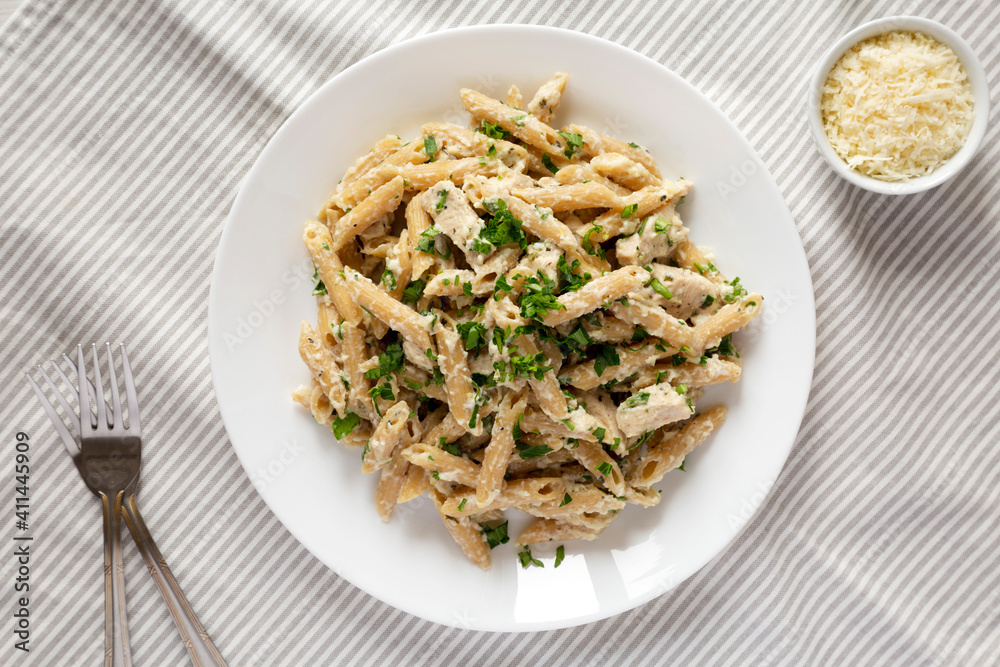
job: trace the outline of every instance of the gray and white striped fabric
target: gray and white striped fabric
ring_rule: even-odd
[[[894,198],[861,192],[835,177],[813,148],[803,112],[809,68],[837,37],[868,19],[902,12],[940,20],[962,34],[984,61],[997,105],[1000,88],[1000,3],[992,2],[739,2],[488,2],[321,1],[191,2],[177,0],[27,0],[0,32],[0,393],[2,531],[0,664],[98,664],[104,647],[99,506],[84,488],[21,373],[85,340],[127,340],[140,375],[145,424],[157,443],[147,451],[141,500],[157,539],[206,627],[232,664],[577,665],[983,665],[1000,663],[1000,297],[1000,140],[993,124],[973,165],[949,185],[914,197]],[[387,607],[333,574],[294,540],[261,501],[227,441],[212,391],[205,334],[209,276],[222,224],[242,179],[266,142],[296,107],[336,72],[392,43],[451,26],[497,22],[545,23],[602,36],[652,57],[683,76],[719,104],[761,154],[791,208],[813,269],[818,319],[817,367],[806,419],[789,462],[759,512],[731,548],[677,590],[619,617],[577,628],[531,635],[477,633],[438,626]],[[131,637],[136,665],[180,665],[188,660],[164,606],[129,539],[126,553]],[[31,436],[31,653],[13,649],[14,437],[19,430]]]

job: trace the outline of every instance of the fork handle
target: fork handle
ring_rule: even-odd
[[[144,521],[137,505],[134,494],[130,494],[122,505],[125,521],[168,608],[190,657],[195,667],[221,666],[225,667],[226,663],[203,628],[189,604],[156,545]]]
[[[106,493],[101,493],[103,513],[104,541],[104,558],[106,606],[105,667],[131,667],[132,663],[129,643],[121,540],[121,510],[124,490],[110,499]]]

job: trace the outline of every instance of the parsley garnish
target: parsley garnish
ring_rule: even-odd
[[[440,442],[440,448],[446,452],[454,456],[460,456],[460,450],[457,442],[445,443],[447,442]],[[442,437],[441,439],[443,440],[446,438]]]
[[[657,218],[654,224],[654,228],[657,233],[667,233],[672,224],[671,222],[667,221],[663,218]]]
[[[714,348],[705,351],[705,356],[708,357],[717,354],[724,357],[730,357],[734,356],[738,358],[739,356],[732,344],[732,334],[728,334],[722,338],[718,346]]]
[[[739,297],[747,294],[747,290],[740,284],[740,278],[736,277],[731,281],[726,283],[732,288],[732,292],[724,297],[727,303],[732,303],[738,299]]]
[[[655,278],[651,278],[649,285],[652,289],[665,298],[669,300],[673,298],[672,293],[664,286],[662,282]]]
[[[552,449],[545,445],[539,445],[535,446],[529,446],[519,450],[520,457],[525,460],[537,458],[542,456],[552,451]]]
[[[543,164],[552,174],[556,174],[559,169],[552,161],[548,154],[543,153],[541,160]]]
[[[572,158],[576,151],[583,146],[584,142],[581,134],[558,131],[558,134],[566,140],[567,144],[564,154],[568,160]]]
[[[498,301],[502,298],[504,293],[508,293],[512,291],[512,286],[507,281],[505,276],[500,276],[495,283],[494,292],[494,300]]]
[[[627,408],[631,408],[646,404],[650,398],[650,394],[647,392],[642,392],[632,396],[625,401],[623,405]]]
[[[439,211],[446,207],[449,192],[446,188],[442,188],[439,195],[439,199],[435,206],[435,210]]]
[[[534,565],[540,567],[544,567],[544,564],[540,561],[532,556],[530,546],[526,545],[522,551],[518,553],[518,555],[522,568],[526,568],[530,565]]]
[[[572,502],[572,496],[568,493],[566,493],[562,501],[558,507],[562,507]]]
[[[458,506],[458,511],[463,511],[467,501],[467,498],[462,498]]]
[[[557,269],[562,285],[562,292],[568,292],[575,291],[579,289],[592,279],[590,272],[585,272],[582,277],[573,272],[580,267],[580,260],[576,259],[570,264],[567,263],[564,256],[559,256],[557,263]]]
[[[516,355],[511,355],[511,363],[515,376],[528,377],[533,377],[537,380],[542,380],[545,372],[553,369],[553,367],[543,365],[546,360],[546,356],[541,351],[533,355],[528,355],[524,356]]]
[[[639,342],[644,340],[649,337],[649,333],[641,325],[637,325],[635,329],[631,338],[631,342]]]
[[[620,364],[620,358],[614,346],[609,344],[603,344],[599,350],[594,365],[594,370],[598,377],[602,375],[605,369],[610,366],[616,366]]]
[[[606,429],[602,427],[595,429],[592,432],[599,442],[603,442],[603,440],[606,434]]]
[[[685,456],[685,459],[681,461],[683,462],[676,468],[681,471],[686,472],[685,468],[686,458]]]
[[[701,306],[703,309],[709,306],[716,301],[715,296],[709,295],[705,295],[703,302]]]
[[[418,279],[409,283],[402,293],[402,301],[405,303],[414,303],[420,300],[423,296],[426,285],[426,281],[422,279]]]
[[[350,411],[346,411],[344,418],[334,418],[331,423],[331,428],[336,438],[340,439],[351,433],[361,420],[360,416]]]
[[[504,199],[497,199],[493,201],[484,201],[483,206],[491,216],[486,222],[480,234],[481,238],[497,247],[507,244],[517,244],[523,251],[527,246],[527,238],[522,229],[522,221],[515,217],[509,210]]]
[[[604,461],[597,465],[596,470],[602,474],[606,478],[611,476],[613,469],[611,463],[607,461]]]
[[[312,295],[316,296],[327,295],[327,289],[323,281],[319,276],[318,272],[318,268],[314,263],[314,269],[313,280],[315,281],[315,285],[312,291]]]
[[[480,126],[476,131],[484,134],[488,137],[495,139],[504,139],[510,136],[499,124],[492,123],[482,120]]]
[[[564,545],[559,545],[556,550],[556,555],[554,565],[555,568],[559,567],[565,558],[565,550]]]
[[[483,347],[486,343],[486,328],[481,324],[473,321],[457,324],[457,330],[461,337],[466,351],[476,351]]]
[[[391,291],[395,290],[397,286],[397,282],[395,276],[391,270],[387,266],[383,273],[381,280],[382,284],[386,285],[390,292]]]
[[[505,522],[494,527],[483,527],[482,531],[491,550],[502,544],[506,544],[509,540],[509,537],[507,533],[508,523],[506,520]]]
[[[370,380],[375,380],[387,376],[403,367],[404,363],[404,355],[401,342],[397,341],[388,345],[384,353],[379,356],[378,368],[372,369],[365,372],[365,377]],[[387,398],[392,398],[390,389],[390,396]]]
[[[630,218],[634,214],[635,214],[638,208],[637,204],[633,203],[628,205],[622,210],[621,215],[621,219],[626,219]],[[639,233],[641,234],[641,230]]]
[[[430,159],[430,161],[434,161],[435,155],[438,151],[435,135],[429,135],[424,138],[424,150]],[[440,206],[438,208],[440,211]]]
[[[536,277],[531,277],[525,280],[524,284],[526,291],[520,298],[519,303],[521,315],[528,319],[541,320],[551,310],[565,310],[565,306],[558,302],[554,294],[555,282],[547,276],[539,269]]]

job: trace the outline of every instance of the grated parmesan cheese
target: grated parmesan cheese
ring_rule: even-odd
[[[822,116],[825,129],[833,148],[852,169],[876,179],[887,181],[902,181],[930,174],[955,154],[965,142],[973,121],[973,95],[967,73],[955,53],[948,47],[922,33],[897,31],[876,36],[861,42],[846,52],[830,72],[822,91]]]

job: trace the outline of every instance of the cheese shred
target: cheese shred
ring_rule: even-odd
[[[967,72],[954,52],[947,46],[922,33],[895,31],[862,41],[846,52],[832,69],[823,87],[821,108],[824,126],[832,147],[851,168],[867,176],[884,181],[904,181],[932,173],[956,153],[965,142],[972,125],[974,100]]]

